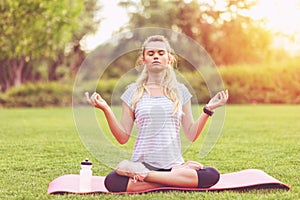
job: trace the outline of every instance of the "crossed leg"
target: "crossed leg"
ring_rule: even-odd
[[[126,176],[122,176],[118,175],[115,171],[111,172],[105,179],[105,185],[108,190],[112,192],[135,192],[147,190],[156,188],[164,186],[183,187],[196,187],[207,188],[212,186],[218,182],[220,175],[218,171],[214,168],[210,167],[205,167],[202,169],[198,170],[186,168],[180,168],[173,168],[172,171],[153,171],[149,172],[143,182],[138,181],[134,181],[134,180]]]
[[[144,182],[135,182],[131,179],[129,179],[126,191],[129,192],[133,192],[146,190],[156,188],[160,186],[164,186],[183,187],[197,187],[198,185],[198,178],[197,171],[193,169],[179,168],[178,169],[174,169],[171,171],[166,172],[160,171],[153,171],[149,172],[147,176],[144,180]]]

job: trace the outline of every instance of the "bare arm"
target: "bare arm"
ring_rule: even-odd
[[[130,136],[130,134],[132,130],[134,122],[134,114],[128,106],[123,101],[122,106],[122,112],[121,121],[119,122],[115,116],[111,109],[104,99],[97,93],[93,93],[93,94],[90,98],[88,93],[85,93],[88,102],[92,105],[100,109],[104,112],[105,116],[111,131],[114,136],[120,144],[123,144],[127,142]]]
[[[202,131],[209,117],[210,116],[202,112],[201,114],[197,121],[195,123],[193,116],[192,117],[191,105],[191,101],[189,101],[183,106],[183,110],[184,114],[182,118],[182,127],[185,134],[189,141],[195,141],[198,137]]]
[[[191,141],[195,141],[201,133],[209,117],[210,116],[205,113],[201,113],[201,114],[197,121],[195,122],[192,115],[191,106],[191,101],[189,101],[184,105],[183,106],[183,110],[184,114],[182,118],[182,126],[185,134],[187,138]],[[213,110],[219,107],[225,105],[228,99],[228,91],[226,90],[218,93],[211,99],[207,105],[206,105],[208,109]]]

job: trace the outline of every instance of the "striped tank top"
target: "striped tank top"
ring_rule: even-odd
[[[172,114],[174,104],[170,99],[165,96],[149,96],[146,92],[138,102],[134,111],[136,127],[137,129],[137,137],[131,160],[135,162],[144,162],[158,169],[169,169],[184,162],[181,152],[180,129],[182,115],[177,114],[173,115]],[[136,85],[132,83],[121,96],[121,100],[125,102],[132,109],[132,99],[136,90]],[[181,101],[181,105],[183,105],[190,100],[192,96],[186,87],[182,84],[178,82],[178,87]]]

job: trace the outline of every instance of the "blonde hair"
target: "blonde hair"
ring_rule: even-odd
[[[167,52],[168,52],[170,59],[170,63],[167,68],[166,71],[165,76],[164,76],[162,81],[163,91],[166,96],[175,103],[173,108],[172,115],[174,115],[177,113],[181,114],[182,113],[181,102],[180,104],[181,101],[178,89],[178,83],[177,81],[175,72],[173,68],[176,63],[176,58],[173,50],[172,50],[168,41],[164,36],[159,35],[155,35],[147,38],[143,44],[142,47],[141,51],[141,55],[139,57],[136,62],[136,67],[141,67],[145,49],[145,47],[148,43],[153,42],[161,42],[165,43]],[[132,102],[132,109],[135,110],[137,102],[141,99],[145,91],[150,95],[150,91],[147,89],[146,85],[148,78],[148,72],[146,67],[145,66],[139,77],[137,78],[136,83],[137,89],[133,97]]]

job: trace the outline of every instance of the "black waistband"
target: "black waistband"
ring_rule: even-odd
[[[164,169],[155,167],[147,163],[143,162],[141,163],[144,164],[146,168],[147,168],[152,171],[170,171],[173,169],[169,168],[171,169]]]

